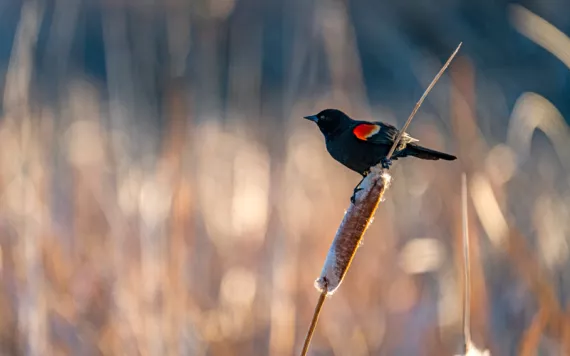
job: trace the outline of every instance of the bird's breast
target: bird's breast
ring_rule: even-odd
[[[352,137],[346,137],[340,136],[335,139],[327,140],[326,145],[327,150],[334,159],[348,168],[358,173],[363,174],[368,171],[370,167],[378,163],[383,156],[382,154],[384,150],[381,146],[359,141]]]

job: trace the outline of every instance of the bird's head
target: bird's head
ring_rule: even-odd
[[[344,128],[349,125],[351,120],[346,114],[339,110],[335,109],[326,109],[321,111],[315,115],[305,116],[304,118],[311,121],[315,122],[321,131],[325,136],[328,135],[333,134],[339,130]]]

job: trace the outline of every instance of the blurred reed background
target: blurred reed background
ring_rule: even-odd
[[[301,117],[327,107],[341,108],[355,118],[384,120],[401,127],[414,104],[446,58],[461,40],[464,44],[459,56],[428,98],[409,130],[427,146],[455,153],[461,158],[452,164],[408,159],[393,166],[394,181],[340,290],[326,304],[310,350],[311,355],[453,355],[462,347],[460,174],[468,172],[472,276],[472,327],[474,342],[494,355],[561,355],[570,345],[570,325],[566,305],[569,298],[570,170],[570,98],[570,21],[565,0],[523,1],[519,5],[498,1],[248,0],[138,1],[116,0],[4,0],[0,2],[0,80],[3,92],[0,132],[0,355],[295,355],[299,350],[318,294],[312,286],[359,177],[332,160],[325,151],[320,132]]]

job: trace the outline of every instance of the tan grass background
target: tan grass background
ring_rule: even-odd
[[[4,77],[3,111],[0,121],[0,355],[292,355],[298,352],[318,294],[312,286],[359,177],[334,162],[325,151],[320,132],[300,118],[324,107],[338,107],[359,118],[375,118],[401,125],[416,97],[383,105],[369,104],[353,21],[346,6],[332,1],[315,2],[299,13],[300,2],[263,8],[260,2],[248,2],[249,10],[231,0],[139,4],[57,0],[51,5],[29,0],[22,5]],[[511,111],[500,88],[488,77],[481,77],[467,49],[438,84],[408,131],[426,145],[455,153],[461,158],[453,164],[410,160],[394,164],[392,185],[340,290],[326,304],[311,347],[310,355],[452,355],[461,347],[461,232],[460,177],[464,170],[468,174],[472,277],[472,330],[474,343],[496,355],[560,355],[570,348],[570,327],[566,305],[568,291],[570,194],[570,130],[557,108],[541,94],[523,91]],[[74,37],[91,6],[101,6],[101,23],[107,81],[95,78],[66,62]],[[285,73],[277,90],[266,83],[262,45],[267,41],[263,19],[280,11],[297,13],[289,23],[293,55],[280,61]],[[570,47],[564,34],[522,7],[510,7],[511,25],[564,62]],[[423,51],[410,74],[425,87],[449,52],[442,51],[441,58]],[[52,18],[47,44],[54,66],[38,70],[35,55],[47,17]],[[39,86],[41,77],[57,79],[53,97]],[[225,83],[216,64],[228,60]],[[155,58],[156,43],[161,43],[166,59]],[[324,75],[329,78],[325,89],[315,84]],[[157,30],[158,17],[167,25]],[[215,44],[225,38],[227,49]]]

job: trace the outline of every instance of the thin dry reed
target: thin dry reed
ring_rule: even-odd
[[[472,343],[471,328],[471,272],[470,249],[469,232],[468,209],[468,200],[467,177],[464,172],[461,177],[461,208],[462,224],[463,270],[464,274],[463,279],[463,339],[464,337],[463,352],[463,356],[491,356],[488,350],[481,351]]]

